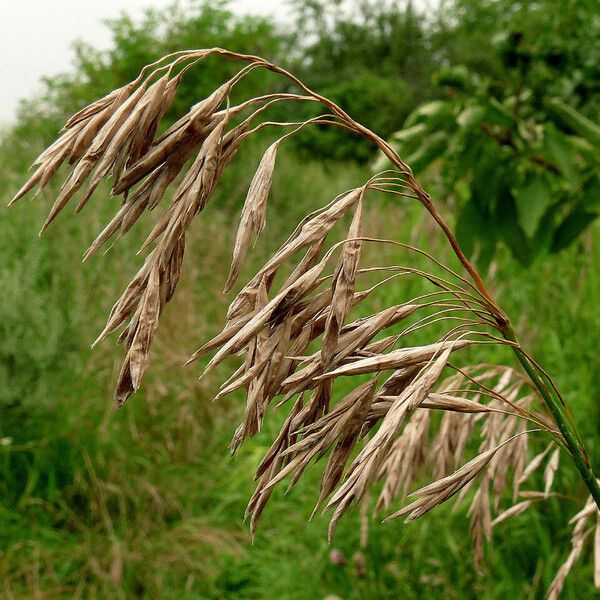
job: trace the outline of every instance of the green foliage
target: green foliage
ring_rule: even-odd
[[[296,14],[298,66],[302,71],[303,79],[320,88],[328,87],[363,71],[390,78],[403,79],[417,99],[427,97],[430,77],[436,60],[430,55],[426,16],[413,8],[412,2],[400,3],[387,0],[368,0],[361,2],[349,2],[322,0],[291,0]]]
[[[577,240],[597,216],[600,208],[597,201],[600,148],[600,126],[585,114],[598,115],[600,96],[595,86],[600,74],[588,55],[600,56],[599,27],[593,4],[568,2],[567,19],[560,18],[566,4],[547,0],[539,3],[487,2],[456,2],[453,15],[461,20],[452,32],[463,32],[467,38],[463,47],[448,43],[445,54],[452,59],[461,58],[465,64],[452,64],[437,71],[432,79],[446,99],[423,104],[409,115],[402,130],[391,137],[401,155],[417,175],[428,172],[436,175],[437,191],[441,197],[452,197],[457,208],[456,229],[459,240],[484,270],[495,255],[498,243],[504,243],[522,264],[529,265],[541,256],[561,250]],[[480,33],[495,31],[494,42],[486,53],[474,46]],[[466,36],[466,26],[476,21],[479,33]],[[381,157],[374,167],[383,168],[386,163]]]
[[[0,284],[2,291],[0,301],[0,438],[7,437],[16,443],[45,436],[44,420],[52,418],[55,403],[60,400],[60,389],[69,374],[62,366],[68,363],[80,368],[81,360],[75,353],[77,334],[69,322],[68,315],[73,300],[65,284],[65,273],[52,270],[58,255],[46,241],[35,244],[29,243],[23,233],[35,226],[33,214],[25,212],[0,221]],[[11,189],[6,184],[12,180],[7,171],[0,169],[0,194],[4,199]],[[10,494],[19,492],[15,489],[11,489]]]
[[[292,0],[296,21],[296,32],[290,43],[294,52],[281,56],[282,62],[294,70],[309,86],[330,98],[341,106],[355,119],[385,137],[400,127],[410,110],[432,93],[429,78],[437,63],[436,57],[429,52],[425,16],[413,9],[411,3],[404,5],[396,2],[368,0],[358,3],[333,2],[322,0]],[[334,128],[327,128],[315,133],[307,129],[300,137],[300,144],[314,155],[341,160],[365,162],[372,157],[373,149],[361,139],[348,137],[345,133]],[[302,119],[310,113],[302,113]]]
[[[409,88],[402,79],[385,77],[366,72],[359,72],[319,91],[324,95],[347,109],[354,119],[369,126],[373,131],[384,131],[389,133],[401,125],[411,105]],[[299,143],[313,155],[340,160],[351,160],[359,162],[366,162],[373,156],[373,147],[368,141],[349,136],[345,132],[334,127],[307,128],[302,132]],[[317,116],[317,112],[307,113],[307,116]]]

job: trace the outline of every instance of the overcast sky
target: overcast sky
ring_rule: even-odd
[[[33,94],[39,87],[41,76],[51,76],[68,69],[73,55],[70,45],[79,38],[99,48],[106,48],[110,41],[109,33],[102,20],[117,17],[124,11],[138,19],[147,7],[161,8],[172,4],[174,0],[0,0],[0,124],[10,122],[14,115],[19,99]],[[230,4],[233,11],[244,13],[274,15],[280,17],[282,0],[235,0]]]

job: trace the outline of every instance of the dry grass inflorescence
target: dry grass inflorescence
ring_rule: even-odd
[[[144,68],[137,79],[78,112],[67,123],[60,138],[36,159],[37,170],[14,198],[13,203],[35,187],[44,188],[65,162],[73,165],[42,231],[81,189],[76,211],[87,205],[100,181],[112,177],[113,195],[122,197],[121,207],[84,254],[86,260],[107,243],[126,234],[145,211],[162,210],[139,252],[148,252],[144,263],[113,307],[99,341],[117,330],[126,352],[114,394],[119,407],[141,386],[163,308],[173,297],[180,277],[188,232],[194,218],[206,208],[222,174],[246,138],[266,128],[284,132],[267,148],[252,180],[242,210],[225,291],[235,288],[250,249],[266,225],[268,198],[278,153],[287,138],[306,126],[332,126],[369,139],[387,158],[393,167],[340,194],[327,205],[305,216],[273,255],[238,292],[230,304],[223,330],[189,357],[188,363],[204,360],[203,376],[231,357],[243,357],[217,394],[218,399],[242,388],[246,393],[246,410],[230,444],[233,452],[249,437],[259,432],[270,407],[288,411],[280,430],[256,471],[257,486],[245,512],[253,532],[275,486],[288,479],[292,488],[310,464],[327,457],[314,509],[331,510],[330,538],[343,514],[378,488],[375,511],[413,521],[454,496],[470,498],[470,526],[477,565],[482,563],[484,542],[491,540],[493,528],[553,494],[552,488],[561,449],[568,451],[592,495],[573,521],[572,549],[548,593],[554,599],[588,539],[595,538],[596,585],[600,585],[599,489],[582,444],[558,390],[547,373],[522,349],[508,320],[461,249],[452,232],[399,155],[381,138],[355,121],[336,104],[314,92],[287,71],[263,59],[216,49],[177,52]],[[372,238],[366,230],[365,205],[383,194],[401,202],[418,202],[426,209],[454,252],[460,272],[423,250],[401,241]],[[211,54],[240,62],[241,70],[159,135],[159,126],[186,71]],[[429,285],[429,291],[366,315],[363,302],[398,277],[419,279]],[[288,85],[283,91],[232,103],[235,84],[258,68],[278,73]],[[324,107],[323,114],[303,122],[269,122],[267,109],[280,102],[315,102]],[[470,363],[476,349],[492,344],[508,347],[523,367],[524,372],[507,365]],[[383,256],[390,246],[407,257],[402,264],[365,264],[365,256]],[[421,345],[410,345],[411,334],[437,332],[442,325],[445,331]],[[544,490],[525,489],[535,470],[544,470]],[[536,455],[529,442],[543,432],[551,439]],[[333,230],[349,227],[340,242],[330,243]],[[412,257],[426,260],[430,269],[418,268]],[[425,476],[434,481],[410,493]],[[478,453],[468,461],[466,455],[478,443]],[[409,498],[410,502],[398,510],[393,507]]]

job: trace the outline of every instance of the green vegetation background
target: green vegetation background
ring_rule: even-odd
[[[343,599],[416,598],[540,598],[569,550],[568,518],[580,507],[573,499],[551,500],[497,529],[481,576],[472,562],[465,507],[442,506],[424,520],[407,525],[370,519],[367,548],[361,549],[358,509],[342,520],[332,547],[326,543],[327,517],[308,518],[315,503],[319,466],[286,497],[278,491],[267,508],[253,544],[241,517],[252,490],[252,474],[276,427],[277,415],[271,415],[264,431],[230,459],[227,445],[243,408],[241,395],[214,404],[210,401],[225,370],[206,381],[197,381],[198,367],[180,367],[189,353],[218,329],[227,303],[220,291],[226,276],[237,213],[264,143],[245,146],[209,209],[197,221],[181,285],[162,322],[145,387],[118,413],[111,410],[111,392],[121,354],[108,341],[92,352],[89,348],[114,300],[140,262],[135,253],[143,233],[136,230],[105,255],[82,266],[79,257],[116,205],[104,187],[81,217],[62,216],[42,240],[35,237],[56,187],[2,214],[0,228],[0,598],[310,599],[336,595]],[[574,70],[583,38],[593,34],[569,21],[569,10],[580,11],[600,33],[593,2],[542,1],[548,27],[541,31],[530,2],[460,0],[424,16],[405,4],[365,3],[350,18],[335,2],[293,1],[297,34],[289,35],[263,19],[234,17],[224,5],[187,3],[163,12],[150,12],[141,24],[124,17],[112,22],[113,46],[103,53],[82,43],[76,46],[73,70],[45,82],[44,94],[22,105],[17,122],[0,137],[0,197],[5,204],[25,177],[28,163],[56,133],[67,114],[133,77],[142,65],[171,50],[216,45],[267,56],[294,68],[314,87],[338,100],[352,115],[385,136],[400,128],[412,107],[439,94],[430,77],[442,65],[465,64],[499,77],[505,64],[490,37],[520,25],[535,43],[564,26],[557,50]],[[536,357],[556,377],[595,460],[600,465],[600,310],[600,232],[594,224],[575,244],[524,269],[501,247],[489,272],[490,283]],[[279,160],[266,233],[252,259],[257,266],[305,213],[369,176],[370,148],[330,132],[312,132],[284,150]],[[387,203],[369,208],[368,221],[371,232],[445,250],[415,206]],[[172,117],[209,92],[230,73],[233,66],[212,61],[190,73]],[[600,81],[587,70],[579,88],[568,92],[589,118],[599,121]],[[593,565],[588,551],[568,579],[563,598],[591,598]],[[559,472],[557,488],[581,499],[585,494],[566,460]],[[397,302],[410,298],[407,284],[397,282],[379,302]],[[277,82],[269,76],[248,80],[246,93],[272,88]],[[351,557],[360,550],[366,559],[366,574],[358,574]],[[333,546],[344,554],[348,564],[336,567],[328,557]],[[452,220],[452,205],[441,200],[440,206]],[[435,192],[435,172],[428,183]]]

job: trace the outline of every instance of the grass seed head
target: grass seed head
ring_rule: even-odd
[[[455,358],[486,344],[504,344],[521,353],[505,317],[432,202],[392,147],[354,120],[329,99],[314,93],[286,70],[258,58],[217,48],[177,53],[144,69],[136,80],[91,104],[69,119],[59,139],[36,159],[37,169],[11,201],[50,183],[65,162],[73,166],[43,226],[42,232],[87,182],[77,210],[87,204],[100,182],[112,176],[112,193],[124,201],[83,257],[89,258],[114,236],[125,236],[146,212],[165,204],[139,252],[148,252],[145,261],[114,306],[97,341],[120,329],[125,355],[114,396],[119,407],[142,385],[162,312],[175,293],[180,278],[188,230],[210,202],[222,175],[246,138],[265,128],[292,128],[267,148],[249,185],[233,247],[233,256],[224,291],[229,292],[240,276],[251,247],[266,225],[269,194],[281,141],[306,126],[339,126],[374,142],[395,167],[357,185],[301,219],[287,239],[239,291],[229,306],[223,330],[191,355],[190,363],[214,351],[204,370],[204,376],[231,356],[242,363],[216,394],[218,398],[244,388],[247,400],[242,421],[233,435],[232,450],[260,430],[270,406],[289,406],[286,418],[256,472],[256,489],[246,509],[252,534],[275,486],[289,478],[292,487],[312,463],[327,456],[316,504],[333,510],[328,536],[351,505],[361,500],[364,511],[369,490],[383,481],[375,510],[388,510],[425,472],[435,480],[412,494],[418,498],[387,518],[416,519],[457,494],[460,500],[474,488],[469,514],[476,558],[480,561],[484,542],[491,539],[492,528],[522,513],[534,502],[550,496],[560,455],[557,447],[545,463],[543,492],[521,491],[548,455],[550,446],[530,460],[526,422],[548,432],[574,452],[567,428],[558,433],[545,414],[535,389],[545,392],[535,381],[503,365],[455,365]],[[455,272],[444,259],[399,241],[367,237],[366,217],[373,194],[387,194],[405,201],[418,201],[427,210],[448,241],[465,274]],[[209,55],[222,55],[246,65],[158,136],[161,120],[172,104],[185,71]],[[302,94],[272,93],[231,106],[230,95],[240,80],[257,68],[269,69],[301,89]],[[433,289],[428,293],[366,315],[366,299],[388,289],[397,277],[409,277]],[[551,586],[550,597],[555,599],[590,534],[587,521],[598,516],[592,501],[575,517],[571,552]],[[265,112],[275,102],[309,101],[324,105],[325,114],[301,123],[266,121]],[[372,248],[409,253],[404,263],[361,267]],[[474,433],[480,434],[479,453],[461,466]],[[500,498],[507,487],[519,502],[500,512]],[[350,377],[369,376],[340,396],[337,388]],[[596,583],[600,581],[600,532],[595,524]],[[331,236],[349,219],[346,236],[332,245]],[[406,338],[418,332],[428,340],[420,345],[407,345]],[[523,353],[534,374],[542,371]],[[444,413],[436,426],[431,410]]]

